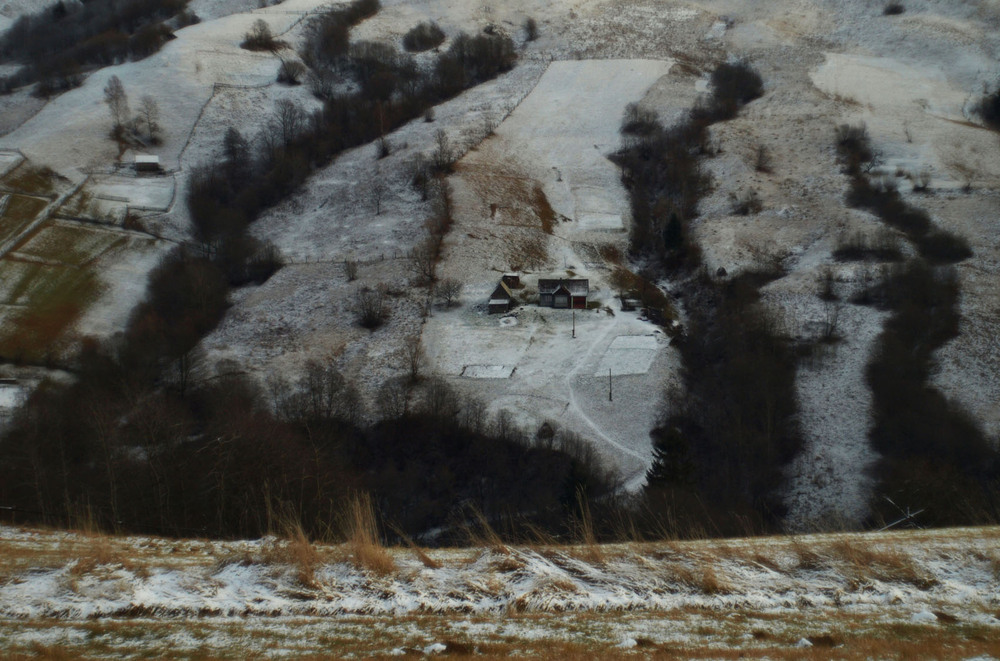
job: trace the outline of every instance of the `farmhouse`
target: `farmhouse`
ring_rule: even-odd
[[[508,312],[514,305],[514,299],[512,291],[505,281],[500,281],[490,297],[488,308],[489,314],[504,313]]]
[[[553,279],[539,279],[538,285],[540,306],[566,309],[570,308],[579,309],[586,309],[589,290],[589,279],[579,279],[555,278]]]

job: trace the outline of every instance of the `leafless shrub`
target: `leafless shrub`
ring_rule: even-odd
[[[403,45],[406,50],[412,52],[421,52],[435,48],[445,41],[446,36],[443,30],[434,22],[422,22],[407,32],[403,38]]]
[[[376,397],[376,401],[382,415],[386,419],[394,419],[402,417],[406,413],[407,405],[407,390],[403,383],[398,379],[390,379],[383,383],[378,390]]]
[[[304,64],[296,60],[283,59],[279,68],[277,76],[277,82],[292,85],[296,85],[300,84],[302,78],[306,72],[306,68]]]
[[[821,341],[827,344],[831,344],[837,342],[840,338],[838,331],[839,317],[842,307],[840,303],[836,301],[827,301],[824,307],[824,315],[822,329]]]
[[[387,289],[386,284],[379,284],[376,288],[362,287],[354,294],[354,306],[358,321],[361,326],[372,330],[382,325],[388,317],[389,311],[386,301]]]
[[[537,39],[539,35],[537,23],[535,19],[529,16],[524,22],[523,28],[525,35],[525,40],[529,42]]]
[[[769,148],[762,144],[758,144],[754,151],[754,167],[757,172],[765,173],[769,173],[773,172],[773,159]]]
[[[452,171],[455,160],[455,152],[453,148],[446,132],[439,129],[435,134],[435,148],[431,158],[434,167],[438,172],[449,173]]]
[[[835,301],[839,298],[835,290],[835,279],[833,269],[829,266],[824,266],[820,271],[818,278],[820,288],[819,297],[825,301]]]
[[[739,193],[731,193],[730,197],[733,213],[740,215],[749,215],[759,213],[763,207],[763,203],[756,189],[751,188],[747,191]]]
[[[358,265],[357,261],[348,259],[344,263],[344,270],[345,276],[348,282],[354,281],[357,277],[358,273]]]
[[[255,51],[273,51],[279,49],[283,44],[279,41],[275,39],[267,22],[262,19],[256,19],[249,32],[245,34],[243,42],[240,44],[242,48]]]
[[[420,334],[415,334],[407,337],[404,341],[404,355],[409,373],[411,383],[417,382],[420,377],[420,371],[423,365],[425,356]]]
[[[431,283],[435,280],[436,263],[438,254],[437,246],[433,237],[429,237],[414,248],[411,254],[410,265],[412,270],[418,278],[424,282]]]

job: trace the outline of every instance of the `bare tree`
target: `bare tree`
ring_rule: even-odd
[[[480,400],[472,397],[468,397],[463,402],[461,413],[461,424],[467,430],[477,434],[484,431],[488,417],[487,406]]]
[[[283,145],[287,147],[298,137],[301,132],[305,119],[305,114],[297,104],[288,99],[282,99],[276,102],[276,108],[270,123],[275,132],[279,135]]]
[[[463,284],[460,280],[452,278],[445,278],[439,282],[435,290],[437,297],[445,303],[445,306],[450,308],[457,300],[463,288]]]
[[[383,383],[380,387],[376,396],[377,403],[385,419],[393,419],[398,418],[405,414],[407,406],[407,391],[400,379],[390,379]]]
[[[425,282],[433,282],[435,279],[435,273],[437,257],[437,252],[434,245],[433,239],[429,237],[414,248],[411,257],[411,267],[417,276]]]
[[[439,129],[435,134],[435,139],[436,147],[433,153],[432,159],[435,169],[440,172],[451,172],[455,158],[454,151],[446,132]]]
[[[118,136],[129,119],[129,106],[126,92],[121,81],[116,75],[112,75],[104,89],[104,101],[108,105],[113,124],[113,132]]]
[[[369,200],[374,208],[376,215],[380,215],[382,203],[385,198],[387,190],[385,180],[380,171],[377,169],[366,183],[366,190]]]
[[[138,115],[138,123],[145,126],[148,138],[152,141],[156,140],[159,133],[159,126],[158,122],[159,116],[159,108],[155,99],[149,95],[145,95],[141,97]]]
[[[423,366],[425,356],[420,334],[415,334],[407,337],[404,342],[404,353],[411,383],[415,383],[419,380],[421,367]]]
[[[429,379],[424,395],[424,409],[431,416],[454,417],[459,411],[459,400],[454,390],[447,382],[440,378]]]

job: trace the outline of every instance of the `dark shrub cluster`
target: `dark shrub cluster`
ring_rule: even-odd
[[[38,81],[37,93],[44,96],[78,85],[82,68],[100,67],[143,58],[155,52],[174,35],[164,22],[185,12],[187,0],[89,0],[82,3],[60,2],[55,5],[60,11],[49,10],[20,17],[0,39],[0,54],[3,58],[20,62],[25,65],[19,72],[3,82],[2,87],[5,91]]]
[[[735,117],[742,106],[762,96],[764,91],[763,80],[759,72],[746,60],[741,60],[731,63],[723,63],[712,72],[711,79],[712,93],[708,104],[698,109],[709,122],[722,121]]]
[[[899,237],[891,231],[883,230],[873,235],[860,231],[840,236],[837,245],[833,253],[834,258],[839,261],[866,261],[889,262],[899,261],[903,259],[903,255]]]
[[[406,50],[412,52],[420,52],[432,49],[437,47],[443,43],[446,37],[444,32],[435,22],[423,22],[409,30],[403,37],[403,45]]]
[[[678,339],[683,365],[684,394],[669,396],[661,422],[651,433],[655,456],[644,495],[648,518],[642,523],[657,534],[700,531],[723,534],[746,531],[747,524],[769,529],[777,525],[781,510],[778,494],[783,468],[799,450],[801,439],[796,420],[795,376],[797,356],[794,347],[782,336],[773,317],[759,303],[759,288],[781,274],[779,270],[749,272],[721,283],[702,274],[690,279],[684,293],[689,326]],[[634,106],[628,107],[622,125],[625,147],[615,156],[631,198],[633,218],[631,244],[633,252],[653,254],[666,269],[693,269],[700,261],[700,248],[689,233],[687,223],[698,214],[698,202],[710,184],[701,167],[710,123],[734,116],[740,106],[763,93],[760,77],[747,62],[721,65],[713,75],[713,96],[692,110],[688,119],[669,129],[661,126],[655,116]],[[757,196],[746,196],[746,212],[759,208]]]
[[[900,15],[905,12],[905,6],[900,2],[895,1],[891,1],[886,4],[883,10],[883,14],[889,16]]]

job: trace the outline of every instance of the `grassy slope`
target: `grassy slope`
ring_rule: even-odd
[[[437,643],[454,653],[473,652],[498,657],[515,652],[538,657],[661,655],[689,658],[731,658],[743,653],[753,658],[904,658],[918,653],[923,658],[965,658],[983,654],[1000,655],[1000,528],[629,544],[584,547],[483,545],[473,548],[427,551],[390,549],[391,563],[365,564],[372,551],[361,545],[312,545],[300,538],[231,542],[125,537],[15,529],[0,527],[0,646],[11,659],[21,654],[103,658],[136,655],[178,658],[207,658],[287,653],[341,656],[349,652],[364,656],[422,652]]]

